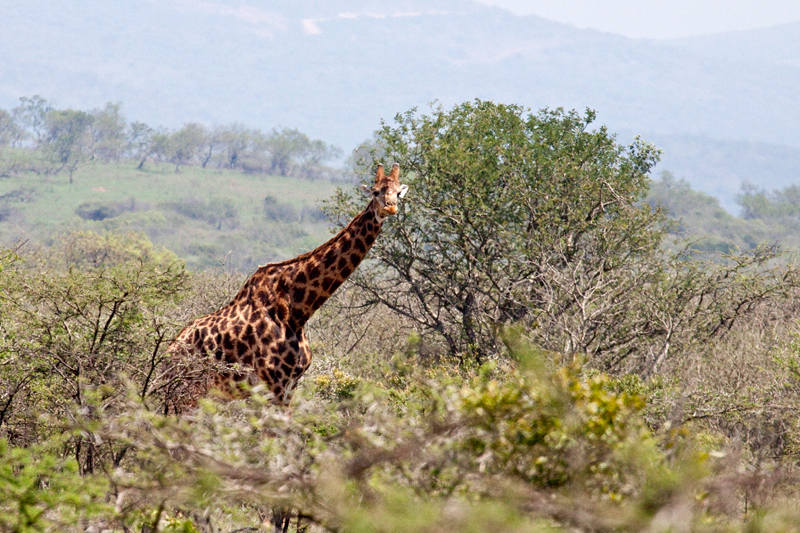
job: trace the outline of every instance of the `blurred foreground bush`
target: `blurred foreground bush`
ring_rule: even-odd
[[[528,363],[516,368],[487,366],[471,378],[443,371],[408,371],[386,366],[386,381],[355,385],[341,372],[302,390],[291,414],[273,406],[258,390],[251,400],[221,403],[209,398],[194,416],[180,420],[162,416],[147,408],[135,383],[128,382],[126,396],[116,398],[112,406],[103,387],[85,389],[83,404],[72,404],[67,417],[52,421],[52,429],[28,452],[9,453],[7,440],[1,449],[9,469],[26,475],[0,477],[1,515],[7,524],[27,524],[15,530],[84,530],[91,525],[122,530],[184,530],[188,527],[233,529],[265,527],[274,509],[292,509],[316,531],[468,531],[503,530],[536,531],[547,525],[562,524],[604,530],[647,523],[653,513],[642,505],[667,506],[681,481],[640,420],[641,398],[613,391],[608,377],[583,377],[578,366],[545,372],[542,356],[527,354]],[[99,449],[91,472],[64,455],[69,437],[78,437]],[[49,462],[44,470],[33,467],[26,454],[39,453]],[[349,399],[325,399],[341,385],[351,390]]]

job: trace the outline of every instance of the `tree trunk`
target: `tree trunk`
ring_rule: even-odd
[[[479,326],[477,324],[477,314],[475,295],[469,291],[464,301],[464,305],[462,315],[462,322],[464,334],[468,345],[468,350],[473,354],[476,363],[480,365],[485,358],[485,350],[480,338]]]

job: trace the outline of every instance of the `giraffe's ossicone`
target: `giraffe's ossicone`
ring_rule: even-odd
[[[378,166],[374,186],[362,188],[372,199],[368,206],[334,237],[316,249],[292,259],[259,267],[246,282],[232,301],[217,311],[194,320],[179,333],[168,349],[165,391],[165,412],[181,412],[194,407],[198,399],[213,389],[226,399],[246,396],[248,388],[263,382],[272,393],[275,403],[287,404],[299,379],[311,363],[312,355],[303,328],[311,316],[355,270],[377,238],[386,217],[396,214],[398,198],[404,195],[408,187],[399,183],[399,165],[395,164],[387,176],[382,165]]]

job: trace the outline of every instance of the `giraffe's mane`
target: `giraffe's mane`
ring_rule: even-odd
[[[314,249],[289,259],[283,261],[267,263],[267,264],[258,266],[257,272],[270,267],[276,267],[287,266],[297,262],[302,261],[312,256],[325,247],[334,242],[345,232],[351,228],[361,216],[368,211],[374,202],[373,199],[362,212],[351,220],[346,227],[342,228],[337,234],[330,239]]]

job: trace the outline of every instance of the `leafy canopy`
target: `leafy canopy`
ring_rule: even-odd
[[[619,145],[604,127],[590,129],[596,115],[588,109],[584,115],[560,109],[532,113],[523,107],[476,100],[445,110],[441,106],[422,116],[415,109],[397,116],[394,125],[384,123],[376,141],[387,162],[400,162],[404,182],[412,186],[407,205],[373,248],[374,263],[361,271],[356,280],[373,298],[443,337],[452,353],[474,353],[479,359],[495,348],[492,331],[498,325],[521,321],[529,326],[542,325],[549,333],[564,329],[561,319],[579,308],[575,288],[608,295],[616,289],[609,282],[609,273],[633,268],[634,260],[657,251],[665,235],[663,214],[640,202],[649,187],[647,174],[659,158],[656,147],[638,140],[628,146]],[[344,192],[329,204],[329,212],[340,219],[358,209],[358,204]],[[568,336],[562,347],[568,352],[586,348],[585,334]],[[569,281],[558,282],[560,274],[568,274]]]

